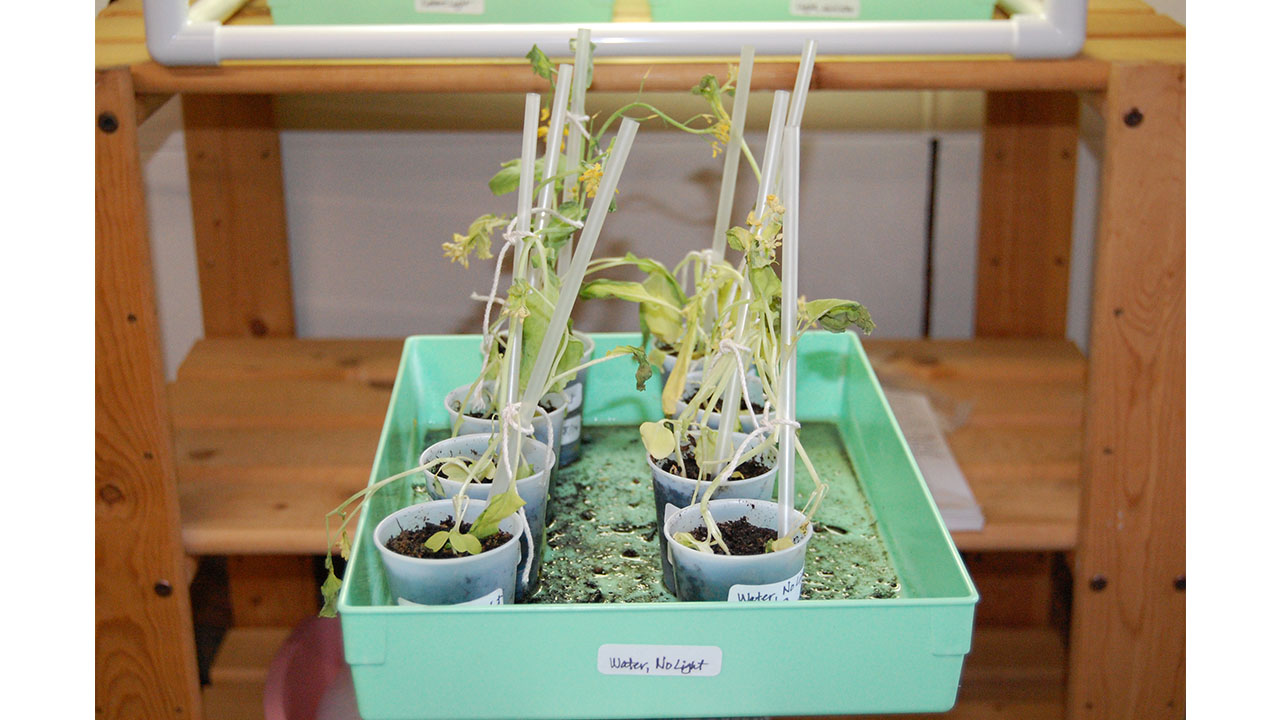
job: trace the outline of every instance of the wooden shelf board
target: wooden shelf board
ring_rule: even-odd
[[[957,720],[1061,720],[1064,715],[1065,652],[1059,635],[1045,627],[1017,628],[979,628],[975,630],[971,652],[965,662],[956,707],[946,714],[882,716],[899,720],[935,718]],[[211,683],[204,691],[206,720],[242,720],[262,717],[264,683],[269,662],[290,632],[284,628],[231,628],[211,672]]]
[[[325,552],[324,515],[366,484],[403,344],[398,340],[220,339],[199,341],[181,366],[170,389],[184,546],[190,555],[319,554]],[[1084,359],[1067,341],[986,340],[982,341],[868,341],[868,352],[886,386],[924,390],[945,417],[963,420],[950,436],[951,446],[988,520],[985,530],[953,535],[961,550],[1068,550],[1075,546],[1079,491]]]

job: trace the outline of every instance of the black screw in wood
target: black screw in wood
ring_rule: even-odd
[[[1185,575],[1179,575],[1174,579],[1173,584],[1174,589],[1178,592],[1184,592],[1186,587],[1186,580]]]
[[[1125,125],[1132,128],[1139,126],[1143,122],[1144,117],[1140,110],[1135,107],[1129,110],[1123,118]]]
[[[116,132],[119,127],[119,122],[116,116],[112,113],[108,112],[104,112],[98,116],[97,121],[98,128],[105,133],[110,134]]]
[[[1106,588],[1108,581],[1106,577],[1102,575],[1096,575],[1090,579],[1089,584],[1090,589],[1096,592],[1100,592]]]
[[[166,580],[160,580],[155,583],[154,590],[157,595],[161,597],[169,597],[173,591],[171,584]]]

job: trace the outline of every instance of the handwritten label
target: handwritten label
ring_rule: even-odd
[[[790,13],[795,16],[822,17],[829,17],[851,19],[859,18],[861,10],[860,0],[790,0]]]
[[[496,588],[494,591],[482,597],[460,603],[456,603],[457,606],[466,606],[477,605],[484,606],[504,604],[504,594],[502,588]],[[428,607],[420,603],[416,603],[399,596],[397,599],[398,604],[402,606],[415,606]]]
[[[581,431],[582,418],[580,414],[577,416],[566,418],[562,427],[562,433],[561,444],[571,444],[579,439]]]
[[[736,584],[729,589],[728,602],[758,602],[781,601],[799,601],[803,577],[803,569],[794,576],[784,581],[777,583],[758,585]]]
[[[416,12],[423,13],[436,13],[459,14],[480,15],[484,13],[484,0],[415,0],[414,4]]]
[[[598,669],[601,674],[701,677],[712,677],[721,674],[722,650],[715,646],[681,646],[659,645],[606,644],[599,647],[598,654]]]

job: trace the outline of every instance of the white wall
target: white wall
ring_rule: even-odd
[[[281,102],[281,138],[298,333],[304,337],[402,337],[410,334],[478,331],[482,307],[467,296],[489,288],[492,266],[482,262],[465,271],[442,258],[440,244],[483,212],[513,212],[513,197],[493,198],[484,183],[500,162],[519,154],[519,135],[498,122],[491,130],[419,129],[461,124],[448,108],[366,104],[330,107],[310,98],[300,104]],[[930,93],[881,94],[882,124],[868,105],[849,105],[848,95],[813,98],[819,109],[803,137],[801,226],[805,242],[800,268],[802,292],[809,297],[848,297],[866,303],[879,325],[877,337],[917,337],[922,327],[929,138],[940,138],[932,323],[934,337],[972,336],[981,137],[971,109],[981,96],[960,97],[939,122],[939,100]],[[698,138],[645,128],[624,173],[619,211],[610,217],[596,254],[632,251],[673,264],[686,252],[709,243],[721,163]],[[169,103],[141,128],[141,135],[166,364],[169,377],[202,331],[178,102]],[[1084,347],[1096,165],[1088,149],[1081,147],[1070,336]],[[634,306],[618,303],[585,303],[576,316],[581,329],[635,329]],[[738,196],[739,215],[745,214],[752,182],[744,169]],[[857,131],[829,129],[852,118]],[[747,136],[756,149],[764,143],[758,131]],[[767,111],[767,102],[756,101],[753,109]],[[920,124],[948,127],[938,132]]]

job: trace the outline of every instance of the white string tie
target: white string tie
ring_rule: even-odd
[[[543,207],[533,208],[532,213],[539,213],[549,215],[574,228],[581,229],[584,227],[584,223],[565,216],[561,214],[554,208]]]
[[[493,337],[490,328],[491,311],[494,304],[500,302],[497,296],[503,262],[506,253],[524,238],[537,236],[533,233],[515,230],[515,226],[518,218],[513,218],[503,233],[505,241],[497,256],[490,292],[487,297],[476,299],[484,299],[486,303],[483,322],[482,354],[487,355],[492,344]]]
[[[521,412],[522,406],[521,401],[509,404],[502,409],[501,414],[501,419],[505,426],[515,431],[524,435],[532,435],[534,431],[532,426],[521,425],[519,417]]]
[[[769,404],[766,402],[762,418],[758,420],[753,410],[749,395],[749,387],[746,379],[747,375],[742,353],[749,352],[750,348],[735,341],[730,338],[723,338],[717,348],[718,354],[725,355],[732,354],[738,366],[738,377],[741,384],[741,397],[745,402],[748,413],[758,428],[763,426],[767,420]]]
[[[584,139],[592,137],[584,124],[590,119],[589,115],[585,114],[578,115],[571,112],[566,112],[566,120],[570,126],[578,131]]]

